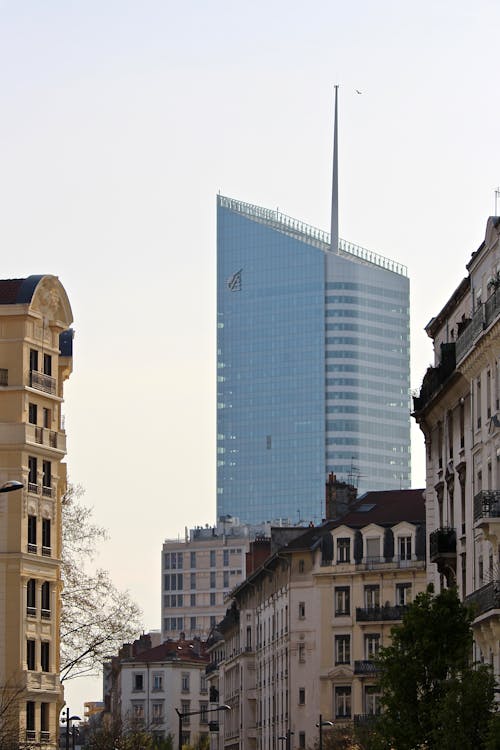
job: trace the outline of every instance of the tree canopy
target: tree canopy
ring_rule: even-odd
[[[381,650],[378,660],[383,712],[377,723],[373,747],[406,750],[421,748],[428,750],[477,750],[485,748],[494,704],[494,678],[488,666],[471,664],[472,646],[471,611],[461,603],[454,589],[447,589],[435,596],[430,586],[427,591],[418,595],[407,611],[400,626],[393,628],[391,645]]]

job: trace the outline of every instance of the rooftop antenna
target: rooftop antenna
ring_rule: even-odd
[[[500,197],[500,186],[496,188],[494,192],[495,194],[495,216],[498,216],[497,206],[498,202],[498,198]]]
[[[335,93],[334,122],[333,166],[332,181],[332,195],[331,218],[331,251],[337,253],[339,246],[339,219],[338,196],[338,117],[337,106],[338,92],[339,84],[334,85]]]

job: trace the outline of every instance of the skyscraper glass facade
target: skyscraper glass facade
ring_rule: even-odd
[[[341,242],[339,253],[331,253],[327,234],[277,213],[218,195],[217,398],[217,515],[232,515],[251,523],[281,519],[319,522],[324,514],[325,479],[329,471],[357,484],[360,491],[410,486],[409,366],[409,285],[403,268],[366,250]]]

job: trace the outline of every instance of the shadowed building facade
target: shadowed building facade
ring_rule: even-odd
[[[328,234],[282,214],[219,195],[217,199],[217,517],[230,514],[249,524],[278,519],[318,522],[322,517],[325,480],[331,471],[339,478],[357,485],[358,491],[409,488],[410,482],[409,326],[409,283],[404,266],[341,239],[333,253]]]

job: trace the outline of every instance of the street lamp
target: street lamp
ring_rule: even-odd
[[[316,723],[316,727],[319,727],[319,750],[323,750],[323,734],[322,730],[324,726],[333,726],[334,724],[332,721],[328,720],[324,720],[322,719],[322,715],[320,713],[319,717],[319,721],[320,722]]]
[[[178,730],[179,734],[178,739],[178,750],[182,750],[182,722],[184,718],[196,715],[206,714],[211,712],[230,711],[231,707],[225,704],[212,709],[206,709],[202,711],[194,711],[182,712],[175,708],[177,714],[179,719]]]
[[[24,486],[23,483],[16,480],[10,480],[0,485],[0,493],[10,492],[21,489]]]
[[[294,732],[288,729],[286,733],[286,736],[280,736],[278,737],[278,741],[285,742],[285,750],[291,750],[291,737],[294,733]]]
[[[66,740],[65,744],[66,750],[69,750],[70,746],[70,741],[71,721],[80,721],[82,718],[76,715],[72,716],[69,715],[70,711],[68,706],[66,709],[66,716],[61,719],[61,723],[66,723]],[[75,736],[73,733],[73,749],[74,747]]]

